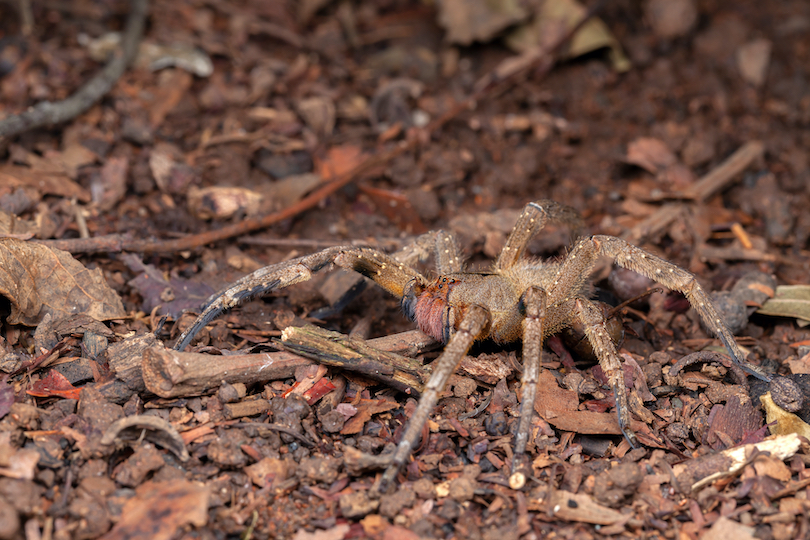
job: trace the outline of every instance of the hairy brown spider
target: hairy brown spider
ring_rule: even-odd
[[[222,293],[212,297],[194,324],[180,336],[175,349],[183,350],[201,328],[220,313],[256,296],[310,279],[313,273],[330,264],[358,272],[400,299],[403,310],[425,333],[446,344],[444,351],[435,362],[432,374],[377,489],[384,493],[391,486],[418,440],[425,424],[450,376],[475,340],[491,339],[502,344],[523,338],[522,398],[512,468],[517,469],[526,450],[540,369],[541,349],[545,339],[577,321],[583,324],[585,333],[614,391],[619,428],[634,448],[638,442],[630,427],[630,416],[621,364],[614,344],[609,336],[602,313],[587,297],[589,276],[599,256],[609,256],[619,265],[644,275],[669,288],[683,293],[709,329],[721,340],[735,362],[752,375],[768,381],[768,376],[746,362],[743,353],[694,275],[619,238],[601,235],[581,238],[563,260],[550,262],[523,258],[529,240],[550,220],[577,225],[581,221],[575,210],[547,199],[530,203],[524,208],[490,272],[465,272],[453,237],[442,232],[428,233],[427,239],[434,243],[438,277],[431,281],[415,270],[389,256],[371,248],[337,247],[260,269],[241,279]]]

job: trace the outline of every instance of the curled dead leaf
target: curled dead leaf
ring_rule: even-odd
[[[12,238],[0,238],[0,294],[8,298],[11,304],[11,313],[7,319],[8,323],[36,326],[48,312],[56,318],[63,318],[70,315],[85,314],[97,320],[108,320],[126,317],[121,299],[115,291],[109,287],[100,269],[89,270],[71,256],[68,252]]]
[[[109,445],[119,440],[138,440],[143,432],[144,438],[174,453],[182,461],[189,460],[189,454],[182,438],[173,426],[167,421],[155,416],[147,415],[137,415],[123,418],[111,424],[101,439],[102,444]]]

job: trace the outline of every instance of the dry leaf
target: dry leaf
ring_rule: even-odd
[[[36,224],[32,221],[23,220],[13,214],[0,209],[0,236],[4,236],[11,237],[23,240],[33,237],[37,231]]]
[[[0,463],[0,476],[17,479],[32,480],[36,471],[40,455],[38,451],[32,449],[18,448],[14,448],[10,441],[11,432],[0,433],[0,456],[5,456]]]
[[[704,540],[725,540],[731,538],[738,540],[753,540],[757,537],[754,535],[755,531],[754,527],[744,525],[736,522],[722,515],[701,538]]]
[[[678,161],[675,155],[663,141],[655,138],[642,137],[635,140],[629,144],[626,157],[627,162],[638,166],[654,174],[673,165]]]
[[[27,394],[38,397],[59,397],[78,400],[81,389],[73,386],[67,378],[58,371],[51,369],[45,377],[35,382],[27,392]]]
[[[325,159],[316,161],[316,169],[323,181],[328,181],[336,178],[345,173],[349,172],[362,162],[363,158],[363,154],[360,146],[350,145],[345,145],[330,148]]]
[[[30,168],[12,165],[2,165],[0,169],[0,184],[12,187],[32,187],[36,189],[42,194],[58,195],[67,198],[76,198],[82,202],[89,202],[91,198],[90,193],[63,173],[51,171],[42,171]]]
[[[555,490],[548,503],[554,517],[562,520],[603,525],[610,525],[626,521],[629,517],[615,510],[597,503],[590,495],[583,493],[578,494],[562,490]]]
[[[263,201],[262,194],[247,188],[236,186],[214,186],[199,188],[192,186],[188,192],[187,198],[189,212],[199,219],[207,220],[211,219],[222,220],[230,218],[237,214],[250,216],[258,213]]]
[[[526,19],[530,14],[515,0],[508,0],[497,2],[493,2],[485,0],[440,0],[438,21],[446,30],[446,38],[448,42],[456,44],[469,45],[474,41],[487,42],[493,38],[500,32],[510,26]]]
[[[788,317],[799,319],[800,324],[810,322],[810,285],[787,285],[787,286],[777,286],[775,296],[765,301],[757,313],[761,315]]]
[[[11,313],[6,322],[12,324],[37,325],[47,312],[58,319],[77,314],[85,314],[97,320],[106,320],[126,317],[121,299],[115,291],[109,287],[100,269],[88,270],[67,252],[11,238],[0,239],[0,293],[11,301]]]
[[[772,399],[770,392],[760,396],[760,400],[766,413],[766,422],[772,435],[786,435],[794,433],[806,438],[810,439],[810,425],[804,422],[800,417],[781,408]]]
[[[757,39],[741,46],[737,51],[736,60],[741,77],[747,82],[757,87],[761,86],[765,81],[773,47],[771,41],[764,39]]]
[[[153,540],[168,540],[176,536],[188,523],[200,527],[206,524],[208,516],[207,511],[210,492],[208,487],[182,479],[176,480],[160,482],[149,481],[138,487],[135,495],[125,503],[118,522],[111,531],[100,538],[104,540],[120,540],[136,538],[149,538]]]
[[[427,230],[415,210],[413,206],[406,196],[393,191],[361,185],[360,190],[370,198],[372,199],[378,210],[401,229],[413,235],[421,234]]]
[[[118,157],[110,157],[103,166],[97,179],[93,179],[93,197],[98,206],[100,211],[108,211],[115,207],[124,196],[127,190],[127,176],[129,168],[129,158],[122,156]]]
[[[141,294],[143,300],[142,309],[147,312],[151,312],[155,307],[160,306],[159,314],[166,314],[174,318],[179,317],[185,310],[196,310],[215,291],[208,285],[174,276],[169,276],[168,281],[159,270],[152,265],[144,264],[136,254],[123,254],[121,258],[133,272],[139,274],[128,283]]]
[[[575,0],[547,0],[529,23],[521,26],[507,36],[506,42],[509,47],[524,54],[538,47],[546,48],[553,43],[563,34],[574,27],[587,13],[587,8]],[[632,64],[625,55],[619,43],[602,20],[594,17],[587,21],[572,38],[564,54],[566,58],[575,58],[603,48],[608,48],[611,63],[614,70],[621,72],[629,70]]]

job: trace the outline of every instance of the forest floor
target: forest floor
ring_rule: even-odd
[[[810,428],[802,420],[810,418],[810,309],[810,5],[805,1],[648,0],[607,2],[571,42],[562,38],[587,9],[569,0],[499,4],[482,0],[179,1],[150,4],[137,58],[95,103],[60,118],[33,106],[66,99],[116,58],[107,33],[137,26],[132,2],[0,3],[0,360],[0,539],[235,538],[344,539],[495,538],[806,538],[810,536]],[[574,208],[585,221],[580,232],[552,222],[528,244],[527,256],[562,260],[575,233],[618,236],[691,272],[712,296],[752,366],[776,379],[768,385],[741,374],[684,296],[601,260],[588,278],[615,326],[638,449],[620,435],[611,385],[576,330],[547,339],[528,447],[531,474],[522,490],[509,484],[520,400],[522,347],[518,344],[476,343],[450,380],[393,492],[377,495],[375,458],[391,453],[418,401],[419,376],[402,393],[388,370],[321,358],[326,345],[307,345],[304,357],[292,352],[289,328],[314,324],[415,360],[394,357],[424,375],[442,350],[403,316],[399,300],[372,283],[332,309],[359,281],[349,272],[324,270],[307,281],[246,303],[214,319],[182,353],[171,349],[210,295],[261,267],[340,245],[369,246],[393,254],[430,229],[452,232],[470,270],[488,271],[526,203],[549,199]],[[436,275],[431,257],[413,264],[429,278]]]

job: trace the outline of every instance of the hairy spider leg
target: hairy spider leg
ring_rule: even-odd
[[[712,302],[693,274],[665,260],[651,254],[617,237],[598,235],[582,239],[566,260],[566,266],[569,260],[576,261],[570,256],[580,252],[593,261],[600,255],[610,257],[620,266],[634,271],[685,295],[708,329],[719,338],[729,352],[732,359],[741,369],[763,381],[770,381],[772,377],[747,362],[744,354],[717,312]]]
[[[316,253],[262,268],[242,278],[223,291],[210,297],[204,306],[202,312],[194,322],[178,339],[174,348],[180,351],[184,350],[202,328],[220,314],[247,301],[267,294],[272,291],[311,279],[313,273],[332,263],[344,268],[354,270],[374,280],[380,287],[401,298],[406,284],[414,282],[422,284],[426,281],[421,274],[404,264],[373,249],[350,246],[339,246]]]
[[[574,315],[583,325],[586,337],[589,341],[602,369],[608,377],[608,381],[614,393],[619,427],[622,433],[632,448],[639,447],[638,439],[630,428],[630,412],[627,405],[628,401],[624,377],[624,372],[614,343],[606,326],[606,321],[600,309],[592,301],[579,297],[575,302]]]
[[[512,465],[512,475],[522,472],[526,465],[524,458],[531,428],[531,420],[533,416],[538,383],[541,367],[541,351],[543,343],[543,324],[546,313],[546,291],[538,287],[530,287],[523,295],[522,300],[525,310],[523,345],[523,372],[521,382],[522,392],[518,426],[515,437],[514,450]],[[519,488],[525,483],[525,476],[515,483],[514,487]]]
[[[541,200],[529,203],[525,206],[513,228],[495,264],[496,271],[509,269],[522,259],[529,242],[549,221],[567,224],[575,235],[582,228],[583,222],[578,213],[572,208],[550,200]]]
[[[467,353],[474,342],[485,334],[490,318],[489,310],[477,305],[470,305],[465,311],[458,329],[451,337],[442,353],[434,363],[432,373],[418,402],[417,408],[407,423],[405,430],[396,449],[391,463],[384,472],[375,488],[377,493],[386,493],[393,484],[397,475],[409,457],[419,438],[423,427],[438,401],[439,396],[461,360]]]

